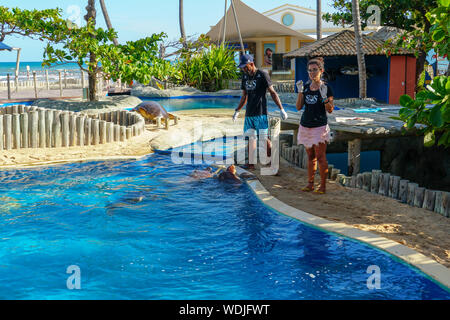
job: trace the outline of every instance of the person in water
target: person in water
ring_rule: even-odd
[[[240,178],[238,177],[236,173],[236,169],[234,165],[230,165],[225,171],[221,172],[218,176],[219,181],[221,181],[233,183],[240,183],[242,182]]]
[[[197,179],[205,179],[214,177],[221,169],[220,168],[215,172],[213,172],[213,168],[212,167],[208,167],[204,170],[194,170],[190,175],[192,178]]]

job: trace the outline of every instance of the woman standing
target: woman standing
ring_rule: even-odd
[[[304,144],[308,157],[308,164],[307,168],[308,174],[308,184],[300,190],[306,192],[313,191],[317,193],[324,194],[326,190],[326,181],[328,174],[328,165],[326,157],[326,147],[330,140],[330,130],[327,120],[327,112],[332,113],[334,106],[332,89],[325,83],[321,79],[324,68],[323,58],[315,58],[308,61],[307,68],[309,79],[304,86],[301,80],[296,83],[298,90],[298,96],[296,104],[297,110],[300,111],[305,105],[305,109],[301,118],[297,140],[299,145]],[[321,180],[320,186],[314,191],[314,178],[317,167],[318,163]]]

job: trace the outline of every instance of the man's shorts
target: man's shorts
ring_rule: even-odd
[[[255,116],[245,117],[244,128],[244,135],[250,137],[264,136],[267,137],[268,135],[268,119],[267,115],[261,115],[259,116]]]

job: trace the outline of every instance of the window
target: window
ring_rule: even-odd
[[[294,17],[291,13],[287,13],[283,15],[282,19],[282,23],[286,26],[291,26],[294,22]]]
[[[283,53],[277,53],[273,54],[273,61],[272,70],[275,71],[289,71],[291,68],[291,61],[292,60],[283,58]]]

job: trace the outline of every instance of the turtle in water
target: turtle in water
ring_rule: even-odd
[[[144,117],[144,119],[151,121],[155,120],[158,118],[171,119],[175,119],[176,116],[173,115],[169,113],[158,103],[154,101],[146,101],[139,104],[139,105],[132,109],[132,111],[138,112],[140,114]]]

